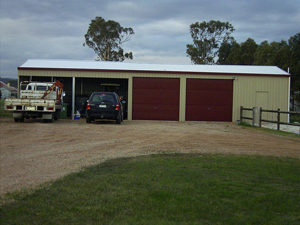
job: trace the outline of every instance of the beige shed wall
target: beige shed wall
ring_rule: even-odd
[[[240,106],[252,108],[256,106],[274,110],[275,109],[280,108],[281,110],[288,111],[288,107],[289,77],[263,76],[223,75],[210,75],[176,74],[156,73],[116,72],[78,71],[32,70],[18,70],[18,76],[38,76],[61,77],[72,77],[101,78],[128,78],[128,119],[132,120],[132,99],[133,77],[155,77],[176,78],[180,78],[180,100],[179,121],[185,121],[186,95],[186,78],[213,79],[229,79],[233,80],[233,105],[232,122],[240,119]],[[276,118],[276,114],[264,113],[262,117],[272,120]],[[282,117],[287,123],[287,116],[282,115]]]
[[[256,107],[262,107],[263,109],[276,110],[279,108],[283,111],[289,111],[289,77],[253,76],[249,76],[245,77],[241,76],[237,76],[237,78],[234,83],[234,99],[233,116],[234,120],[239,119],[239,107],[241,106],[249,108]],[[270,120],[275,120],[277,115],[274,113],[263,113],[263,118]],[[287,123],[287,115],[281,115],[281,118]]]

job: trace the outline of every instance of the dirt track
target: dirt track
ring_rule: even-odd
[[[107,159],[157,153],[223,153],[286,156],[300,158],[300,138],[281,137],[241,127],[231,123],[187,122],[132,121],[126,121],[121,125],[117,125],[110,122],[87,124],[82,120],[78,121],[62,120],[49,124],[45,124],[38,121],[27,121],[23,123],[14,123],[12,119],[0,118],[0,135],[1,139],[0,152],[0,194],[21,189],[35,186],[78,170],[83,167],[105,161]]]

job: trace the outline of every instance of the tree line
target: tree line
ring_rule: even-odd
[[[212,20],[210,21],[196,22],[190,25],[190,31],[192,43],[186,45],[186,54],[194,64],[210,64],[233,65],[270,65],[277,66],[286,71],[289,70],[292,78],[292,83],[291,88],[294,99],[300,100],[300,32],[292,36],[287,40],[269,42],[265,40],[259,44],[253,39],[249,37],[245,42],[238,43],[232,35],[235,29],[231,23]],[[97,17],[91,21],[85,37],[85,42],[83,45],[92,48],[97,55],[97,60],[112,61],[122,61],[133,58],[133,52],[125,52],[121,45],[130,40],[131,36],[134,35],[134,30],[131,28],[122,27],[118,22],[110,20],[107,21],[101,17]]]
[[[268,65],[277,66],[291,74],[291,92],[293,100],[297,100],[300,101],[300,32],[290,37],[288,41],[282,40],[278,42],[274,41],[270,43],[265,40],[258,45],[253,38],[248,38],[245,42],[238,43],[232,35],[235,29],[230,23],[212,20],[208,22],[204,21],[200,23],[197,22],[190,25],[190,32],[193,42],[192,44],[188,44],[186,52],[191,61],[196,64],[210,64],[233,65]]]

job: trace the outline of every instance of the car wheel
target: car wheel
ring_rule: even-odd
[[[116,123],[117,124],[121,124],[121,118],[120,114],[117,118]]]

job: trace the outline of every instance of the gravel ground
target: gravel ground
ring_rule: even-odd
[[[220,153],[247,154],[281,156],[300,158],[300,138],[278,136],[238,126],[232,123],[210,122],[183,122],[149,121],[125,121],[121,126],[108,122],[86,124],[84,120],[73,121],[69,120],[60,120],[48,125],[38,120],[15,124],[11,118],[0,118],[0,135],[1,139],[0,152],[0,194],[27,188],[35,187],[45,182],[53,180],[72,172],[78,171],[83,167],[99,163],[108,159],[160,153]]]

